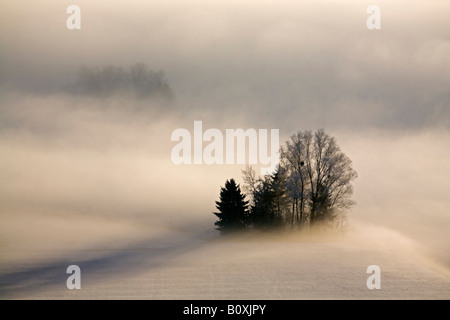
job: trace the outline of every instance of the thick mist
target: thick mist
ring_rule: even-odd
[[[207,113],[226,119],[231,114],[243,111],[240,117],[253,122],[254,126],[277,126],[293,131],[301,127],[329,127],[342,126],[356,128],[374,126],[392,129],[421,128],[438,125],[448,126],[449,57],[447,3],[439,0],[430,7],[426,1],[381,1],[384,27],[378,32],[371,32],[365,27],[367,2],[293,1],[249,1],[244,4],[239,2],[169,1],[164,3],[136,1],[113,5],[106,1],[79,1],[82,12],[82,29],[70,32],[65,26],[65,4],[49,0],[18,5],[8,0],[3,5],[8,13],[3,21],[6,26],[0,36],[2,47],[2,84],[36,92],[53,92],[74,78],[79,65],[95,67],[110,65],[127,67],[141,61],[155,71],[164,69],[178,98],[179,107],[192,116]]]
[[[174,128],[185,128],[193,133],[193,123],[174,114],[168,116],[153,112],[151,102],[147,101],[149,109],[135,113],[122,109],[123,104],[144,103],[115,97],[112,101],[89,99],[80,101],[78,97],[62,95],[18,97],[10,98],[1,108],[7,124],[2,127],[1,151],[2,155],[1,178],[2,227],[6,235],[6,242],[21,236],[13,223],[16,218],[18,224],[41,219],[49,214],[58,221],[67,216],[71,219],[102,219],[109,222],[122,221],[138,225],[148,225],[150,234],[154,227],[200,233],[213,230],[215,202],[226,179],[234,178],[242,184],[241,171],[245,165],[175,165],[171,159],[171,150],[177,144],[169,139]],[[354,199],[357,203],[349,213],[350,221],[359,220],[394,229],[446,255],[448,251],[449,202],[445,195],[450,186],[447,178],[450,168],[448,164],[450,135],[447,129],[433,129],[408,132],[376,129],[358,130],[327,130],[336,137],[342,149],[352,160],[359,176],[354,185]],[[217,128],[225,132],[228,122],[206,119],[203,128]],[[38,228],[32,223],[36,237],[47,238],[47,230]],[[292,133],[281,129],[280,144]],[[86,232],[75,233],[75,237],[85,238]]]

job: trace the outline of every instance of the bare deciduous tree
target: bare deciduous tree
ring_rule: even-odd
[[[252,167],[248,166],[242,172],[244,183],[243,189],[250,200],[248,215],[248,228],[266,230],[270,227],[286,227],[292,229],[299,226],[314,225],[320,223],[326,223],[334,227],[341,227],[345,221],[345,210],[355,203],[350,199],[353,192],[352,181],[358,176],[352,166],[352,162],[340,149],[335,138],[327,134],[321,129],[315,132],[309,131],[300,131],[290,137],[280,151],[280,163],[278,167],[272,174],[261,177],[257,176]]]
[[[352,167],[352,162],[340,149],[335,139],[321,129],[314,133],[310,131],[299,132],[292,137],[281,150],[281,163],[288,173],[287,188],[292,204],[292,225],[295,217],[300,224],[307,216],[311,224],[321,221],[333,222],[344,214],[344,209],[348,208],[354,203],[350,198],[353,192],[351,182],[357,177],[357,173]]]
[[[288,174],[286,185],[288,196],[292,199],[291,224],[292,228],[295,218],[300,224],[304,218],[306,199],[307,201],[307,172],[305,162],[310,149],[311,139],[311,132],[306,131],[304,132],[299,132],[291,137],[291,140],[286,142],[285,146],[281,151],[281,165]]]

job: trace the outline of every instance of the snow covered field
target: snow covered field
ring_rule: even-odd
[[[83,237],[76,236],[63,228],[55,231],[48,230],[47,238],[36,238],[29,242],[17,242],[2,248],[2,262],[0,266],[0,294],[2,299],[450,299],[450,275],[448,266],[429,255],[416,242],[388,229],[359,224],[345,235],[323,235],[311,233],[307,235],[293,235],[245,236],[230,238],[219,237],[216,232],[193,233],[170,230],[154,230],[149,234],[147,229],[141,225],[123,224],[118,235],[115,223],[106,220],[97,222],[96,227],[91,229],[86,226],[93,221],[87,221]],[[66,286],[66,267],[76,263],[81,269],[81,290],[69,290]],[[375,264],[381,268],[381,289],[369,290],[366,285],[367,278],[366,267]],[[81,227],[80,220],[72,226]],[[84,243],[75,239],[88,239]]]

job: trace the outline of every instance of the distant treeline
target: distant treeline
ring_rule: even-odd
[[[155,97],[166,99],[172,99],[174,94],[168,83],[163,71],[157,71],[149,70],[143,63],[138,63],[125,70],[121,67],[111,65],[100,68],[92,68],[84,66],[80,66],[75,82],[70,84],[66,89],[67,92],[74,94],[89,95],[99,97],[107,97],[116,94],[120,94],[129,95],[141,99]]]
[[[340,149],[334,137],[330,136],[321,129],[316,132],[307,131],[299,132],[291,137],[280,150],[280,163],[277,169],[272,174],[261,177],[257,176],[251,166],[242,171],[244,183],[244,193],[234,179],[227,180],[224,187],[220,191],[220,200],[215,202],[218,211],[213,213],[219,218],[215,224],[218,230],[224,233],[232,231],[249,230],[294,229],[299,227],[323,224],[334,227],[341,227],[345,219],[345,211],[355,203],[350,199],[353,192],[351,183],[358,175],[352,167],[352,162]]]

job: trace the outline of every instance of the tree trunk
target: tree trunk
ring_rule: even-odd
[[[295,206],[295,201],[292,202],[292,206],[291,221],[291,230],[293,227],[294,218]]]
[[[300,224],[302,223],[303,219],[303,214],[304,200],[302,196],[300,203]]]
[[[300,209],[300,224],[302,223],[303,219],[304,202],[304,187],[302,183],[301,192]]]

